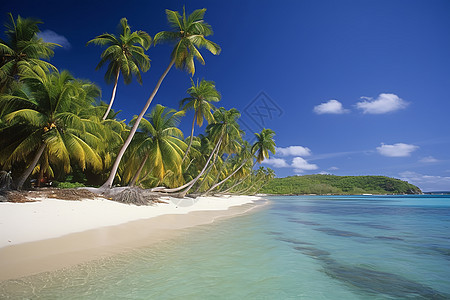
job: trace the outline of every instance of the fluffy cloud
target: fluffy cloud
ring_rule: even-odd
[[[412,184],[416,185],[424,191],[446,191],[450,190],[450,177],[440,176],[429,175],[425,175],[409,171],[398,174],[402,177],[400,179],[407,181]]]
[[[357,108],[362,110],[364,114],[382,114],[387,113],[406,108],[409,103],[400,98],[394,94],[382,93],[375,99],[367,97],[360,97],[364,100],[356,104]]]
[[[266,164],[273,167],[278,168],[289,167],[289,165],[284,159],[278,158],[266,158],[262,163]]]
[[[71,45],[67,38],[63,36],[58,34],[55,32],[51,30],[45,30],[39,33],[38,32],[38,37],[43,39],[46,42],[55,43],[60,45],[64,48],[66,49],[70,49],[71,47]]]
[[[294,157],[291,165],[294,169],[294,172],[298,173],[302,173],[304,171],[310,170],[314,170],[318,169],[318,166],[315,164],[311,164],[309,163],[304,159],[300,157]]]
[[[440,161],[432,156],[427,156],[429,157],[425,157],[419,160],[419,162],[424,163],[434,163]]]
[[[349,112],[349,110],[343,108],[342,103],[336,100],[329,100],[328,102],[322,103],[314,107],[313,111],[318,114],[343,114]]]
[[[398,143],[391,145],[387,145],[382,143],[381,146],[380,146],[376,148],[379,154],[390,157],[403,157],[410,156],[411,153],[419,148],[418,146],[407,144],[402,143]]]
[[[338,170],[339,168],[334,166],[327,169],[333,171],[334,170]]]
[[[309,148],[300,146],[290,146],[288,147],[276,147],[276,154],[282,156],[307,156],[311,155],[311,151]]]

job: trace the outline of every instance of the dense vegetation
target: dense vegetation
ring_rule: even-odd
[[[126,18],[121,19],[118,35],[107,33],[98,36],[86,43],[104,47],[97,69],[106,68],[105,81],[114,85],[108,105],[101,100],[101,91],[95,83],[75,78],[67,71],[60,71],[49,62],[54,53],[53,49],[59,45],[46,42],[38,36],[40,20],[10,15],[0,46],[0,188],[28,188],[33,181],[37,187],[55,181],[60,187],[87,186],[102,186],[103,191],[115,186],[137,186],[157,192],[176,193],[181,196],[191,193],[256,193],[275,173],[267,168],[254,169],[255,165],[275,151],[274,132],[267,128],[256,134],[256,141],[252,146],[242,138],[244,134],[237,121],[241,114],[236,109],[216,108],[212,103],[223,101],[213,81],[194,79],[187,77],[183,85],[191,85],[185,94],[179,96],[180,104],[179,111],[157,103],[147,112],[167,74],[173,68],[187,71],[193,77],[195,73],[195,60],[205,65],[200,49],[205,49],[215,55],[221,54],[221,47],[207,38],[213,34],[211,26],[204,21],[205,9],[199,9],[190,13],[165,10],[170,29],[152,36],[142,30],[132,31]],[[144,84],[140,73],[150,70],[150,58],[147,52],[152,44],[156,46],[163,43],[173,44],[167,68],[156,83],[141,112],[128,122],[118,118],[114,110],[124,104],[119,91],[116,96],[118,81],[122,79],[128,84],[135,78],[139,83]],[[186,139],[178,127],[185,113],[190,110],[195,113],[190,134]],[[194,128],[203,126],[204,120],[207,124],[204,134],[194,135]]]
[[[422,192],[418,187],[401,180],[382,176],[346,176],[324,175],[305,175],[303,176],[292,176],[284,178],[276,178],[270,181],[266,186],[262,188],[261,192],[271,194],[360,194],[417,194]]]

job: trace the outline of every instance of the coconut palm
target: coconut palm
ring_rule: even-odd
[[[224,183],[228,180],[238,172],[246,165],[250,163],[249,168],[251,170],[253,166],[250,162],[253,157],[253,156],[250,150],[251,150],[249,145],[247,141],[242,144],[241,150],[239,154],[239,159],[237,160],[233,171],[228,174],[224,179],[219,182],[216,183],[209,188],[206,193],[208,193],[212,191]]]
[[[18,16],[16,21],[10,12],[8,15],[9,22],[5,25],[6,29],[5,34],[7,40],[0,40],[0,92],[4,93],[11,88],[11,84],[26,75],[37,72],[41,77],[44,71],[51,70],[56,71],[56,67],[41,59],[48,59],[52,57],[54,53],[53,49],[57,44],[45,42],[36,35],[40,32],[38,25],[43,22],[30,18],[22,18]]]
[[[187,147],[182,139],[183,137],[182,131],[176,127],[179,123],[181,118],[186,112],[167,108],[161,105],[157,105],[147,116],[147,118],[143,118],[139,126],[140,130],[139,134],[145,136],[136,147],[134,154],[135,158],[140,158],[141,164],[130,184],[133,185],[139,177],[139,175],[147,161],[149,162],[150,173],[161,182],[162,182],[168,172],[171,171],[175,182],[182,183],[182,176],[181,163],[183,154]],[[135,116],[131,122],[132,125],[135,122],[137,117]]]
[[[256,156],[256,162],[261,163],[264,159],[269,157],[269,151],[273,154],[275,154],[276,150],[275,149],[275,142],[273,138],[275,134],[275,132],[270,129],[265,129],[265,128],[259,133],[255,133],[257,140],[253,146],[252,147],[252,151]]]
[[[184,153],[183,162],[188,155],[193,141],[195,122],[200,128],[203,124],[204,118],[209,123],[213,122],[214,119],[211,111],[215,109],[214,105],[210,102],[217,102],[221,99],[219,92],[216,90],[214,81],[207,81],[202,79],[199,84],[199,80],[196,84],[191,78],[191,87],[187,91],[190,97],[185,98],[180,101],[180,108],[186,111],[190,110],[194,110],[194,117],[192,122],[192,126],[189,144],[185,154]]]
[[[101,188],[111,188],[114,179],[120,162],[138,127],[140,122],[158,91],[162,82],[174,64],[178,69],[185,69],[193,75],[195,72],[194,57],[204,65],[204,60],[197,48],[204,47],[215,55],[219,54],[221,49],[218,45],[210,41],[205,38],[213,33],[210,25],[206,23],[203,19],[206,9],[200,9],[187,16],[183,9],[183,17],[177,11],[166,10],[167,18],[172,29],[171,31],[164,31],[157,34],[153,39],[155,44],[166,42],[176,43],[171,55],[171,60],[168,66],[158,81],[154,89],[141,112],[138,116],[134,125],[131,130],[129,135],[124,144],[120,150],[114,163],[109,177]]]
[[[102,142],[96,135],[100,128],[93,122],[83,118],[72,112],[78,110],[78,106],[85,106],[87,101],[91,101],[88,97],[84,97],[85,90],[75,83],[73,77],[65,71],[60,74],[56,72],[40,78],[23,78],[25,84],[22,89],[10,94],[1,96],[0,109],[6,111],[4,119],[10,129],[15,127],[28,131],[28,135],[18,135],[24,138],[14,142],[14,146],[5,163],[9,166],[15,162],[25,161],[27,168],[17,181],[17,188],[21,189],[25,181],[34,170],[40,160],[40,169],[47,168],[51,164],[60,166],[67,174],[71,169],[71,163],[75,162],[83,169],[89,166],[99,171],[102,166],[102,160],[93,148]],[[12,136],[8,139],[15,140],[17,136]]]
[[[90,105],[80,106],[79,111],[75,113],[83,119],[89,120],[100,129],[95,133],[102,141],[102,143],[98,144],[95,150],[102,157],[103,165],[102,172],[95,177],[96,184],[100,184],[107,178],[103,176],[110,170],[116,154],[122,145],[124,140],[129,132],[129,128],[126,124],[124,120],[120,120],[115,118],[110,118],[105,120],[101,119],[104,114],[104,109],[103,104],[97,105]],[[111,108],[110,115],[116,116],[120,112],[115,112]]]
[[[113,104],[115,98],[120,72],[124,78],[124,83],[127,84],[131,83],[133,74],[141,85],[142,84],[141,71],[146,72],[150,67],[150,58],[145,54],[144,49],[148,50],[152,42],[150,35],[143,31],[137,31],[131,32],[131,29],[126,18],[121,18],[119,27],[120,31],[118,38],[113,34],[106,33],[98,36],[86,43],[89,44],[94,44],[108,47],[101,53],[101,59],[95,70],[98,70],[105,64],[109,62],[105,77],[105,81],[108,83],[114,82],[114,86],[109,104],[103,117],[104,121],[107,117]]]
[[[236,120],[240,117],[239,111],[234,108],[227,110],[225,108],[221,107],[214,112],[215,123],[208,125],[207,130],[208,134],[215,143],[215,146],[208,159],[204,167],[199,174],[186,188],[180,195],[184,197],[187,193],[207,170],[205,177],[208,175],[218,157],[221,150],[227,149],[229,150],[234,148],[228,148],[227,145],[234,145],[236,140],[242,141],[241,135],[242,133]],[[214,157],[213,161],[210,160]],[[208,167],[211,162],[211,165]]]
[[[253,156],[253,154],[256,154],[256,162],[261,163],[264,159],[269,157],[269,151],[273,154],[275,154],[275,142],[272,137],[276,134],[272,130],[268,129],[264,129],[259,133],[255,133],[257,140],[252,147],[251,150],[244,146],[241,151],[242,163],[229,175],[221,181],[213,185],[206,193],[210,192],[228,180],[246,164]],[[251,168],[252,170],[254,165],[252,165]]]

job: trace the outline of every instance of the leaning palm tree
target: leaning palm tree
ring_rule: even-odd
[[[247,147],[243,146],[241,153],[242,161],[241,165],[234,170],[231,174],[221,181],[213,185],[207,192],[210,192],[220,185],[228,180],[237,172],[256,154],[256,162],[261,163],[264,159],[269,157],[269,151],[273,154],[275,154],[275,142],[273,138],[275,132],[270,129],[264,129],[259,133],[255,133],[257,140],[253,145],[250,152]],[[251,167],[253,170],[254,164]]]
[[[252,151],[256,156],[256,161],[257,163],[261,163],[264,159],[269,157],[269,151],[273,154],[275,154],[275,142],[273,138],[275,134],[274,130],[264,128],[260,133],[255,133],[257,140],[252,147]]]
[[[5,41],[0,40],[0,92],[4,93],[11,88],[11,84],[18,80],[22,77],[31,73],[38,72],[41,76],[44,71],[51,70],[56,71],[56,67],[41,59],[48,59],[52,57],[54,53],[53,49],[57,44],[45,42],[36,35],[40,32],[38,25],[43,22],[30,18],[21,18],[19,15],[15,21],[11,13],[8,13],[9,21],[5,26],[6,28],[5,34],[7,38]]]
[[[80,94],[87,92],[75,83],[73,77],[65,71],[60,74],[55,72],[50,75],[39,78],[23,78],[25,84],[21,90],[0,97],[0,109],[9,112],[4,115],[5,121],[10,128],[28,129],[28,135],[17,135],[23,139],[17,141],[14,136],[7,137],[13,141],[15,146],[9,154],[5,164],[10,166],[15,162],[24,162],[27,167],[17,181],[17,188],[21,189],[24,183],[34,170],[37,164],[41,161],[40,169],[48,168],[50,164],[57,165],[67,173],[71,171],[71,163],[75,162],[83,169],[90,165],[93,169],[100,170],[102,166],[102,160],[94,149],[102,141],[96,135],[99,129],[94,122],[82,118],[72,111],[78,111],[79,106],[84,106],[89,99]]]
[[[107,46],[101,55],[101,59],[96,68],[98,71],[105,63],[109,62],[105,76],[105,80],[108,84],[114,81],[114,85],[110,101],[102,120],[105,120],[109,114],[115,98],[120,72],[123,75],[125,84],[131,83],[132,79],[132,74],[136,76],[138,82],[142,85],[141,71],[146,72],[150,67],[150,58],[144,53],[144,49],[148,50],[152,42],[150,35],[143,31],[137,31],[131,32],[131,29],[126,18],[120,19],[120,33],[118,38],[113,34],[105,33],[87,42],[87,44],[93,44]]]
[[[221,150],[227,149],[227,145],[234,145],[236,140],[239,141],[243,141],[241,136],[243,132],[239,129],[239,125],[236,120],[240,117],[239,111],[234,108],[227,110],[225,108],[221,107],[214,112],[214,118],[216,122],[208,125],[207,130],[208,134],[213,138],[211,139],[215,142],[215,146],[204,167],[193,181],[188,185],[184,191],[180,193],[180,196],[184,197],[197,181],[205,174],[205,178],[212,168],[218,157]]]
[[[141,163],[129,185],[133,186],[138,179],[140,174],[148,160],[151,175],[159,180],[158,184],[163,181],[169,171],[173,174],[174,182],[182,183],[182,176],[181,163],[183,154],[187,146],[182,139],[183,135],[180,129],[176,127],[180,121],[180,117],[184,115],[184,111],[178,111],[167,108],[161,105],[157,105],[146,118],[143,118],[139,127],[141,129],[140,133],[146,137],[140,140],[135,150],[135,156],[140,158]],[[130,124],[135,123],[136,117],[134,117]]]
[[[243,144],[242,142],[242,147],[236,164],[233,171],[228,174],[224,179],[212,185],[206,192],[207,193],[211,192],[218,187],[227,181],[243,168],[245,165],[249,165],[249,169],[251,170],[253,166],[250,162],[250,161],[253,157],[253,156],[250,150],[250,146],[249,146],[248,142],[244,142]]]
[[[187,91],[190,97],[185,98],[180,101],[180,108],[186,111],[190,110],[194,110],[194,117],[192,122],[192,126],[189,144],[185,154],[184,153],[183,162],[187,156],[188,156],[193,140],[195,123],[200,127],[203,125],[204,118],[209,123],[213,122],[214,119],[211,111],[215,109],[214,105],[210,102],[218,102],[221,97],[219,93],[216,89],[214,81],[207,81],[202,79],[199,84],[199,80],[196,84],[191,78],[191,87]]]
[[[170,42],[176,44],[171,55],[171,60],[168,66],[158,81],[154,89],[141,112],[138,116],[134,125],[131,130],[129,135],[119,152],[114,163],[109,177],[101,188],[111,188],[114,179],[121,160],[137,129],[143,117],[159,89],[162,82],[174,64],[178,69],[185,69],[193,75],[195,72],[194,57],[204,65],[204,60],[197,48],[204,47],[215,55],[219,54],[221,49],[218,45],[210,41],[205,38],[213,33],[210,25],[206,23],[203,19],[206,9],[200,9],[187,16],[183,10],[183,17],[177,11],[166,10],[166,15],[172,30],[160,32],[154,37],[154,43]]]

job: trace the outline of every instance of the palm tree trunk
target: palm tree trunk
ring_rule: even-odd
[[[220,176],[228,161],[231,156],[232,155],[228,154],[227,157],[223,163],[214,181],[214,183],[217,183],[219,181],[220,177]]]
[[[243,189],[244,190],[239,191],[242,193],[246,193],[256,186],[256,185],[260,183],[260,181],[264,180],[264,176],[263,178],[259,179],[256,180],[254,184],[252,184],[248,187]]]
[[[243,189],[238,192],[240,194],[244,194],[249,191],[253,188],[253,185],[250,185],[250,186]]]
[[[115,98],[118,82],[120,71],[120,69],[118,69],[112,94],[110,101],[110,102],[106,111],[102,119],[102,120],[106,120],[107,117],[111,109]]]
[[[196,115],[194,112],[194,117],[192,122],[192,126],[190,140],[188,147],[186,151],[182,160],[182,164],[183,163],[187,156],[190,150],[193,140],[194,129],[196,117]]]
[[[204,179],[199,186],[195,191],[194,193],[197,193],[201,188],[206,181],[205,180],[209,174],[216,163],[219,156],[219,150],[217,150],[213,160],[211,164],[207,170],[206,171],[204,177]],[[219,177],[220,175],[220,171],[218,175]]]
[[[184,189],[185,188],[189,188],[186,190],[189,190],[198,180],[203,174],[205,171],[214,154],[215,151],[219,148],[222,141],[222,137],[221,137],[218,142],[218,143],[213,150],[203,168],[199,174],[199,175],[189,182],[179,187],[171,189],[159,189],[159,188],[152,190],[155,191],[167,192],[169,193],[176,192]],[[183,198],[186,195],[187,191],[183,194]]]
[[[30,165],[19,178],[17,182],[17,189],[20,190],[22,189],[23,185],[28,177],[30,176],[32,172],[43,153],[46,147],[46,143],[45,145],[44,141],[38,150],[31,164]]]
[[[133,177],[129,183],[128,186],[131,187],[135,186],[135,184],[140,175],[140,174],[142,171],[149,156],[149,154],[147,154],[141,164],[135,175]]]
[[[193,186],[203,174],[212,158],[215,154],[215,152],[218,152],[221,144],[222,142],[223,136],[222,134],[217,144],[213,150],[206,163],[204,167],[200,173],[193,181],[184,191],[179,194],[179,196],[184,197],[185,197],[187,193]]]
[[[259,186],[256,190],[254,194],[257,194],[263,187],[267,185],[268,182],[265,182]]]
[[[120,162],[136,131],[138,127],[141,120],[146,112],[152,101],[159,89],[162,82],[168,73],[175,62],[175,59],[172,60],[158,81],[152,93],[148,99],[144,107],[135,122],[130,132],[128,137],[119,152],[114,163],[110,174],[108,178],[101,188],[105,189],[107,188],[111,188]]]
[[[239,167],[228,176],[226,178],[219,182],[215,184],[207,191],[205,192],[207,193],[211,192],[213,190],[217,187],[225,182],[230,178],[237,172],[246,164],[249,159],[246,159]]]
[[[239,180],[238,181],[238,182],[233,185],[229,188],[225,190],[220,192],[221,193],[226,193],[234,188],[239,185],[243,183],[251,174],[246,175],[243,179]]]

